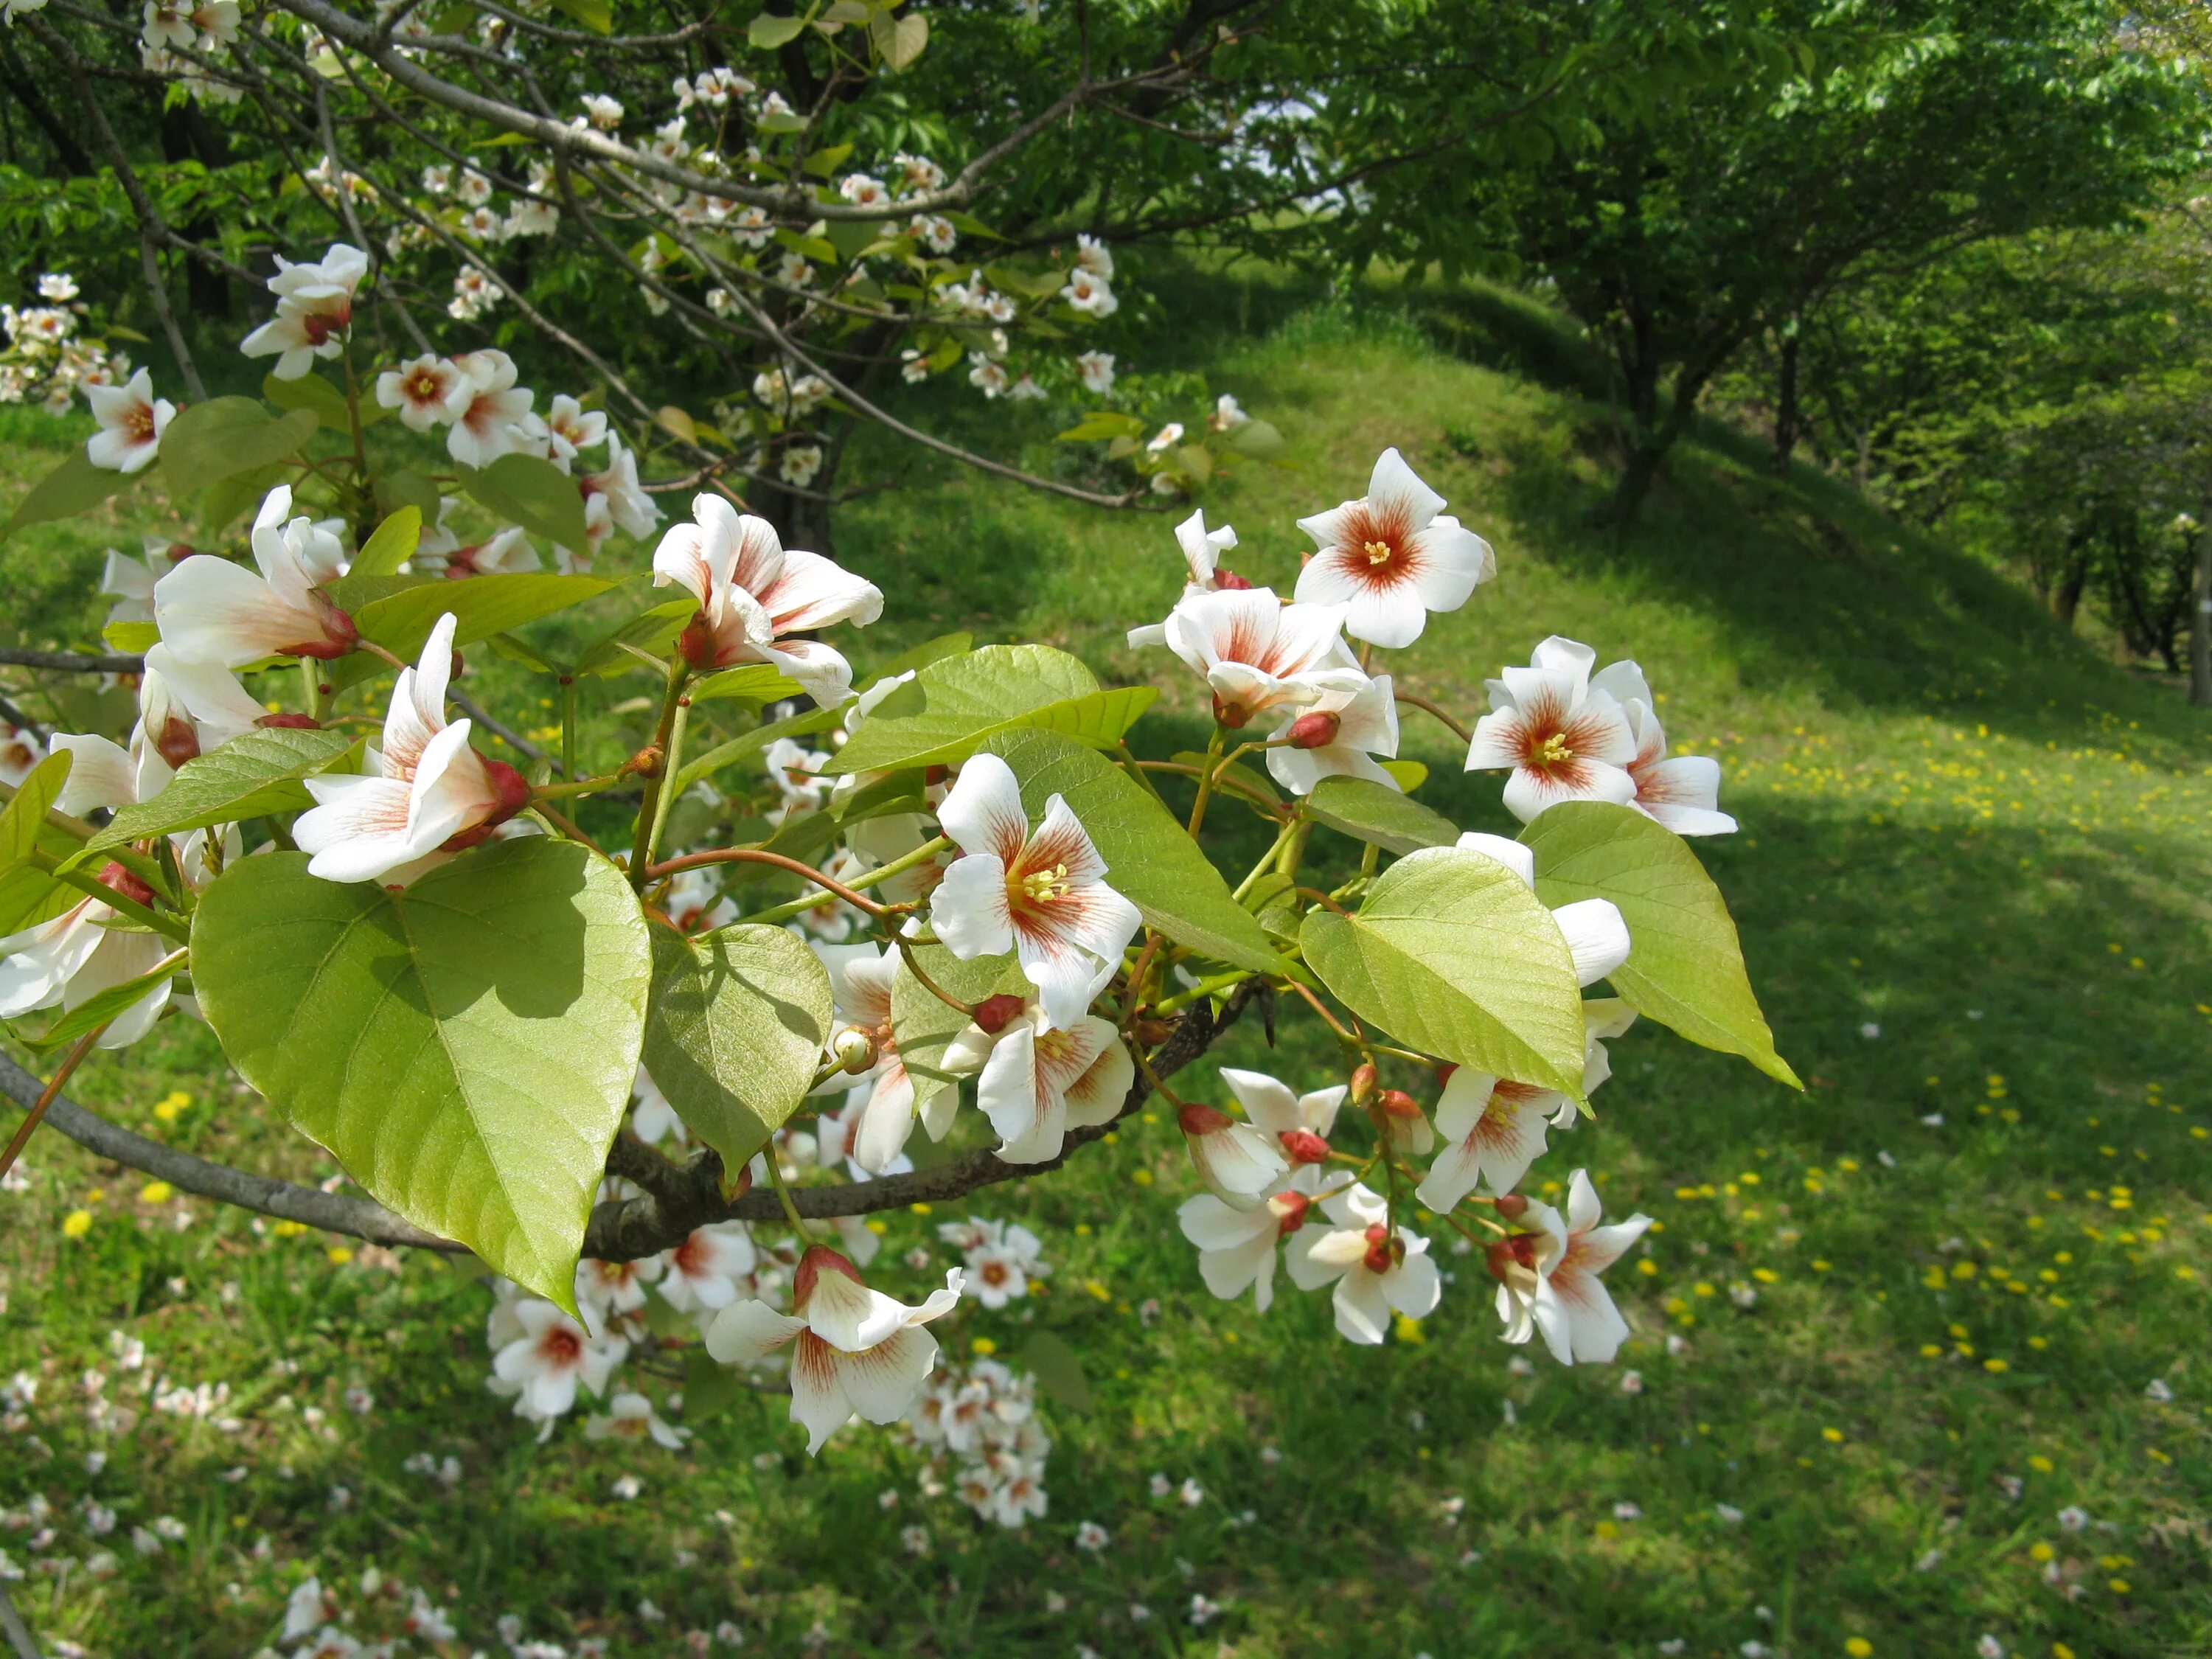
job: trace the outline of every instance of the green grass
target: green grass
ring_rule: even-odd
[[[1395,443],[1499,550],[1499,579],[1391,665],[1423,693],[1473,713],[1484,677],[1556,630],[1644,663],[1674,742],[1722,757],[1740,836],[1699,847],[1736,908],[1754,978],[1803,1096],[1653,1029],[1624,1039],[1595,1122],[1556,1141],[1538,1184],[1589,1164],[1611,1210],[1656,1216],[1648,1252],[1612,1276],[1638,1335],[1616,1367],[1514,1374],[1472,1259],[1415,1341],[1354,1351],[1332,1334],[1326,1302],[1287,1290],[1267,1319],[1206,1297],[1172,1212],[1193,1184],[1170,1126],[1151,1115],[1059,1176],[982,1194],[975,1213],[1022,1218],[1047,1241],[1049,1293],[937,1328],[956,1352],[1054,1330],[1082,1352],[1097,1396],[1088,1414],[1050,1405],[1049,1517],[1009,1533],[917,1492],[917,1459],[887,1433],[849,1429],[810,1463],[777,1401],[743,1398],[678,1455],[587,1444],[573,1419],[543,1448],[483,1388],[484,1291],[415,1255],[386,1267],[173,1200],[45,1135],[0,1217],[0,1370],[40,1379],[28,1424],[0,1437],[0,1502],[52,1504],[50,1559],[117,1548],[114,1577],[35,1575],[12,1588],[35,1626],[102,1656],[242,1654],[273,1638],[284,1594],[310,1569],[346,1587],[371,1564],[453,1608],[469,1651],[510,1611],[538,1638],[656,1656],[728,1618],[757,1652],[924,1655],[1463,1656],[1688,1654],[1969,1656],[1984,1632],[2021,1655],[2211,1655],[2207,1039],[2212,1037],[2212,726],[2065,637],[2003,580],[1808,474],[1769,479],[1758,447],[1712,429],[1675,458],[1644,521],[1623,536],[1586,529],[1609,429],[1571,341],[1528,308],[1485,295],[1368,293],[1332,306],[1282,289],[1212,283],[1149,366],[1200,370],[1289,435],[1283,466],[1241,470],[1204,503],[1243,537],[1233,567],[1286,587],[1297,570],[1295,517],[1358,492],[1376,451]],[[905,487],[846,510],[836,550],[890,595],[882,651],[957,626],[1066,644],[1113,678],[1156,678],[1168,691],[1150,746],[1189,746],[1203,711],[1171,663],[1128,651],[1121,630],[1163,613],[1180,580],[1167,517],[1103,514],[910,461]],[[172,1025],[162,1040],[88,1068],[79,1097],[198,1152],[304,1178],[331,1169],[225,1082],[205,1033]],[[70,534],[11,550],[5,618],[37,637],[83,637],[64,598],[100,542]],[[1506,829],[1494,780],[1463,777],[1449,735],[1411,714],[1407,751],[1436,771],[1424,796],[1470,827]],[[149,1412],[137,1378],[228,1383],[237,1431]],[[1322,1049],[1286,1011],[1279,1055],[1241,1030],[1219,1058],[1310,1078]],[[94,1366],[141,1422],[102,1437],[88,1427],[79,1377]],[[58,452],[55,429],[11,416],[4,470],[19,481]],[[945,1213],[889,1220],[885,1256],[927,1244]],[[143,1560],[119,1540],[167,1514],[186,1536]],[[461,1460],[453,1492],[402,1468],[420,1450]],[[1149,1494],[1155,1472],[1205,1488],[1195,1507]],[[146,1343],[144,1372],[114,1368],[111,1330]],[[1114,1534],[1096,1560],[1071,1547],[1085,1517]],[[118,1511],[114,1535],[87,1536],[87,1496]],[[1194,1592],[1226,1606],[1202,1632],[1185,1621]],[[173,1125],[151,1110],[173,1088],[194,1102]],[[0,1531],[20,1565],[31,1528]],[[2078,1597],[2045,1583],[2045,1550]]]

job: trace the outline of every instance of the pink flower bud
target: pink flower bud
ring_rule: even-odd
[[[983,1000],[975,1006],[973,1017],[976,1025],[988,1035],[995,1036],[1022,1012],[1024,999],[1012,994],[1000,994]]]
[[[1341,717],[1334,711],[1315,710],[1299,716],[1290,726],[1285,735],[1291,746],[1309,750],[1328,746],[1335,741],[1341,726]]]
[[[1310,1131],[1301,1129],[1282,1132],[1278,1138],[1287,1157],[1295,1164],[1317,1164],[1326,1161],[1330,1156],[1329,1143],[1321,1136]]]
[[[155,896],[151,887],[118,862],[109,861],[98,875],[97,880],[116,892],[141,904],[150,904]]]
[[[1411,1120],[1423,1115],[1419,1103],[1406,1091],[1392,1089],[1382,1091],[1376,1102],[1382,1111],[1389,1115],[1404,1120]]]

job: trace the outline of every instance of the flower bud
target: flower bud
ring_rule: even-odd
[[[167,550],[166,556],[173,563],[180,562],[184,560],[193,556],[197,550],[189,544],[182,542],[171,543]]]
[[[678,635],[678,648],[686,663],[696,670],[705,672],[716,668],[716,642],[702,611],[696,613]]]
[[[1372,1063],[1364,1062],[1354,1069],[1350,1078],[1350,1100],[1354,1106],[1365,1107],[1374,1097],[1378,1079],[1376,1071]]]
[[[1330,1156],[1329,1144],[1325,1139],[1310,1131],[1300,1129],[1279,1133],[1279,1139],[1285,1152],[1294,1164],[1317,1164],[1326,1161]]]
[[[164,761],[173,769],[179,769],[201,754],[196,727],[188,720],[173,714],[166,720],[155,740],[155,747]]]
[[[100,883],[122,896],[142,904],[150,904],[155,896],[151,887],[118,862],[110,861],[101,870],[97,878]]]
[[[1012,994],[1000,994],[985,999],[975,1006],[973,1015],[975,1024],[987,1034],[995,1036],[1020,1013],[1024,1005],[1023,997]]]
[[[1267,1201],[1270,1210],[1278,1217],[1279,1236],[1286,1236],[1297,1231],[1303,1224],[1313,1201],[1308,1195],[1294,1191],[1287,1191],[1272,1196]]]
[[[1523,1195],[1516,1193],[1500,1195],[1494,1201],[1494,1212],[1502,1218],[1508,1219],[1516,1218],[1526,1213],[1530,1201]]]
[[[924,783],[926,787],[935,787],[944,785],[951,776],[951,768],[944,763],[924,768]]]
[[[1253,585],[1249,579],[1232,571],[1225,569],[1217,569],[1214,579],[1217,590],[1239,591],[1250,590]]]
[[[1444,1062],[1435,1067],[1435,1078],[1440,1090],[1449,1084],[1451,1078],[1459,1068],[1457,1062]]]
[[[665,751],[658,744],[649,744],[635,753],[626,764],[625,769],[637,776],[655,778],[660,775],[665,762]]]
[[[257,727],[266,729],[321,730],[321,723],[303,713],[280,712],[263,715],[254,721]],[[167,738],[165,732],[163,742],[163,752],[166,758]]]
[[[1382,1111],[1390,1116],[1404,1120],[1410,1120],[1423,1115],[1418,1102],[1407,1091],[1390,1089],[1382,1091],[1376,1098],[1376,1103]]]
[[[1378,1273],[1385,1272],[1395,1263],[1394,1247],[1396,1243],[1387,1226],[1379,1222],[1366,1227],[1364,1233],[1366,1246],[1363,1264],[1369,1271]]]
[[[870,1033],[858,1027],[849,1025],[837,1033],[831,1045],[831,1050],[842,1070],[848,1073],[857,1075],[866,1072],[875,1064],[878,1055],[877,1042]]]
[[[1285,736],[1291,746],[1306,750],[1325,747],[1335,741],[1341,726],[1341,717],[1334,711],[1314,710],[1297,717],[1287,729]]]

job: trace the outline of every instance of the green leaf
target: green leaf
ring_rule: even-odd
[[[693,684],[689,693],[694,705],[703,700],[742,699],[762,704],[801,695],[804,689],[769,664],[749,664],[714,672]]]
[[[569,671],[513,634],[492,635],[485,642],[495,655],[520,665],[532,671],[560,678],[568,677]]]
[[[697,609],[696,602],[687,595],[676,599],[662,601],[641,612],[588,647],[579,657],[574,672],[578,676],[612,677],[645,665],[626,646],[662,657],[672,649],[684,627]]]
[[[574,1312],[574,1269],[607,1152],[629,1100],[644,1030],[652,967],[646,924],[635,896],[616,867],[575,843],[537,836],[491,843],[431,871],[403,892],[309,876],[305,854],[276,852],[236,861],[204,895],[192,919],[195,994],[227,1054],[241,1074],[380,1200],[412,1222],[467,1245],[500,1273]]]
[[[463,469],[463,487],[471,496],[502,520],[520,526],[542,538],[580,552],[588,546],[582,499],[576,480],[541,458],[521,454],[501,455],[483,470]]]
[[[611,8],[606,0],[553,0],[556,8],[592,31],[603,35],[611,33],[613,23]]]
[[[25,527],[71,518],[91,510],[136,481],[137,475],[95,466],[79,448],[40,481],[20,502],[0,532],[0,541]]]
[[[1227,447],[1255,459],[1272,459],[1285,448],[1285,440],[1278,428],[1265,420],[1249,419],[1224,434]]]
[[[122,807],[86,847],[92,854],[149,837],[307,808],[313,799],[300,780],[337,769],[361,752],[363,739],[328,730],[274,728],[251,732],[189,763],[150,800]]]
[[[966,1013],[951,1006],[923,986],[902,959],[892,985],[892,1026],[899,1055],[915,1085],[917,1112],[947,1089],[957,1089],[960,1079],[943,1069],[944,1053],[950,1042],[972,1023]],[[940,945],[915,947],[923,971],[948,994],[971,1003],[1003,993],[1025,995],[1031,988],[1013,954],[962,961]]]
[[[1307,964],[1345,1005],[1417,1049],[1486,1073],[1582,1097],[1585,1041],[1581,996],[1565,940],[1546,908],[1511,870],[1476,853],[1432,848],[1401,858],[1376,878],[1358,914],[1348,918],[1319,908],[1308,914],[1300,932]]]
[[[1631,808],[1607,803],[1570,802],[1546,810],[1520,836],[1534,854],[1538,895],[1550,906],[1599,896],[1618,906],[1629,929],[1632,948],[1627,962],[1609,977],[1619,994],[1639,1012],[1701,1046],[1743,1056],[1766,1074],[1795,1088],[1803,1085],[1779,1054],[1750,984],[1739,938],[1723,896],[1683,838]]]
[[[775,50],[794,40],[805,27],[808,20],[805,16],[780,16],[763,12],[756,15],[748,25],[747,38],[754,47],[765,51]]]
[[[404,659],[413,659],[443,613],[451,611],[456,617],[455,647],[468,646],[599,596],[617,584],[602,577],[544,573],[501,573],[454,580],[435,580],[410,586],[368,603],[352,614],[361,633]]]
[[[1109,411],[1099,411],[1085,416],[1077,425],[1056,434],[1056,441],[1076,442],[1108,441],[1119,437],[1135,437],[1142,435],[1146,429],[1146,423],[1137,416]]]
[[[1018,730],[996,735],[984,747],[1003,757],[1021,783],[1024,803],[1032,818],[1041,818],[1049,796],[1060,793],[1093,840],[1109,868],[1108,883],[1137,905],[1146,921],[1176,942],[1215,960],[1261,972],[1282,972],[1283,963],[1253,917],[1236,902],[1224,880],[1197,845],[1151,792],[1076,738],[1054,731]]]
[[[839,721],[837,710],[816,709],[758,727],[720,744],[684,764],[672,787],[673,796],[681,797],[695,782],[764,749],[781,736],[800,736],[832,729]]]
[[[292,380],[281,380],[272,374],[264,378],[261,393],[267,401],[285,410],[310,410],[317,416],[320,428],[337,433],[349,432],[351,418],[343,392],[321,375],[310,372]],[[364,430],[394,411],[365,395],[360,399],[359,417]]]
[[[220,538],[249,507],[257,508],[269,492],[285,475],[284,463],[278,461],[218,479],[203,493],[199,510],[200,522],[210,538]]]
[[[275,417],[256,399],[235,396],[217,398],[181,410],[166,427],[159,449],[160,465],[173,489],[194,491],[221,479],[299,454],[321,425],[313,408],[296,408]]]
[[[30,858],[38,849],[46,817],[64,789],[73,763],[73,751],[64,749],[52,753],[37,763],[17,787],[0,815],[0,870],[9,869]]]
[[[1043,645],[994,646],[933,662],[878,703],[836,757],[833,770],[846,772],[951,763],[972,754],[995,733],[1025,726],[1059,731],[1104,746],[1116,742],[1157,696],[1157,688],[1140,686],[1102,692],[1089,669],[1070,654]]]
[[[151,622],[122,622],[106,624],[102,630],[103,641],[111,651],[126,654],[143,654],[161,641],[158,628]]]
[[[1052,1400],[1079,1413],[1090,1413],[1094,1405],[1093,1391],[1077,1351],[1062,1338],[1050,1332],[1041,1331],[1032,1334],[1017,1354],[1020,1363],[1035,1376],[1042,1390]]]
[[[651,927],[653,982],[644,1042],[644,1065],[687,1127],[722,1156],[725,1170],[735,1172],[780,1128],[811,1088],[834,1021],[831,989],[826,969],[807,945],[781,927],[738,924],[691,939],[659,924]]]
[[[67,780],[73,761],[72,753],[65,749],[49,755],[29,773],[0,814],[0,936],[9,935],[65,914],[82,896],[77,890],[58,881],[32,860],[35,855],[74,853],[76,842],[47,825],[46,820]]]
[[[1419,789],[1428,780],[1429,769],[1424,763],[1411,760],[1385,759],[1377,763],[1398,782],[1401,790],[1409,795]]]
[[[1449,820],[1398,791],[1366,779],[1340,775],[1322,779],[1309,797],[1309,814],[1322,823],[1395,854],[1406,854],[1423,848],[1453,845],[1460,832]]]
[[[389,514],[404,504],[416,507],[425,524],[434,522],[441,513],[442,498],[435,483],[418,472],[406,469],[397,469],[380,476],[375,482],[375,497],[380,507]]]
[[[720,1365],[701,1346],[686,1354],[683,1390],[684,1423],[696,1425],[723,1413],[748,1390],[732,1368]],[[696,1325],[689,1334],[696,1336]]]
[[[384,518],[349,564],[348,574],[354,576],[375,576],[397,574],[400,565],[412,556],[420,543],[422,517],[418,507],[404,504]]]
[[[46,1030],[33,1037],[17,1031],[13,1035],[27,1047],[40,1052],[51,1052],[73,1042],[122,1015],[184,969],[182,958],[100,992],[67,1012]]]
[[[929,23],[926,15],[917,13],[899,18],[895,26],[890,47],[885,54],[894,71],[902,71],[910,66],[926,48],[929,36]]]

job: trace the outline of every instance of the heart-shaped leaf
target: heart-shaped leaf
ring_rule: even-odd
[[[193,916],[192,968],[198,1003],[236,1069],[382,1203],[417,1224],[462,1243],[508,1278],[574,1311],[574,1270],[605,1157],[630,1098],[645,1024],[652,965],[645,918],[618,870],[578,844],[533,836],[494,843],[434,869],[402,892],[313,878],[304,854],[277,852],[237,861],[204,895]]]

